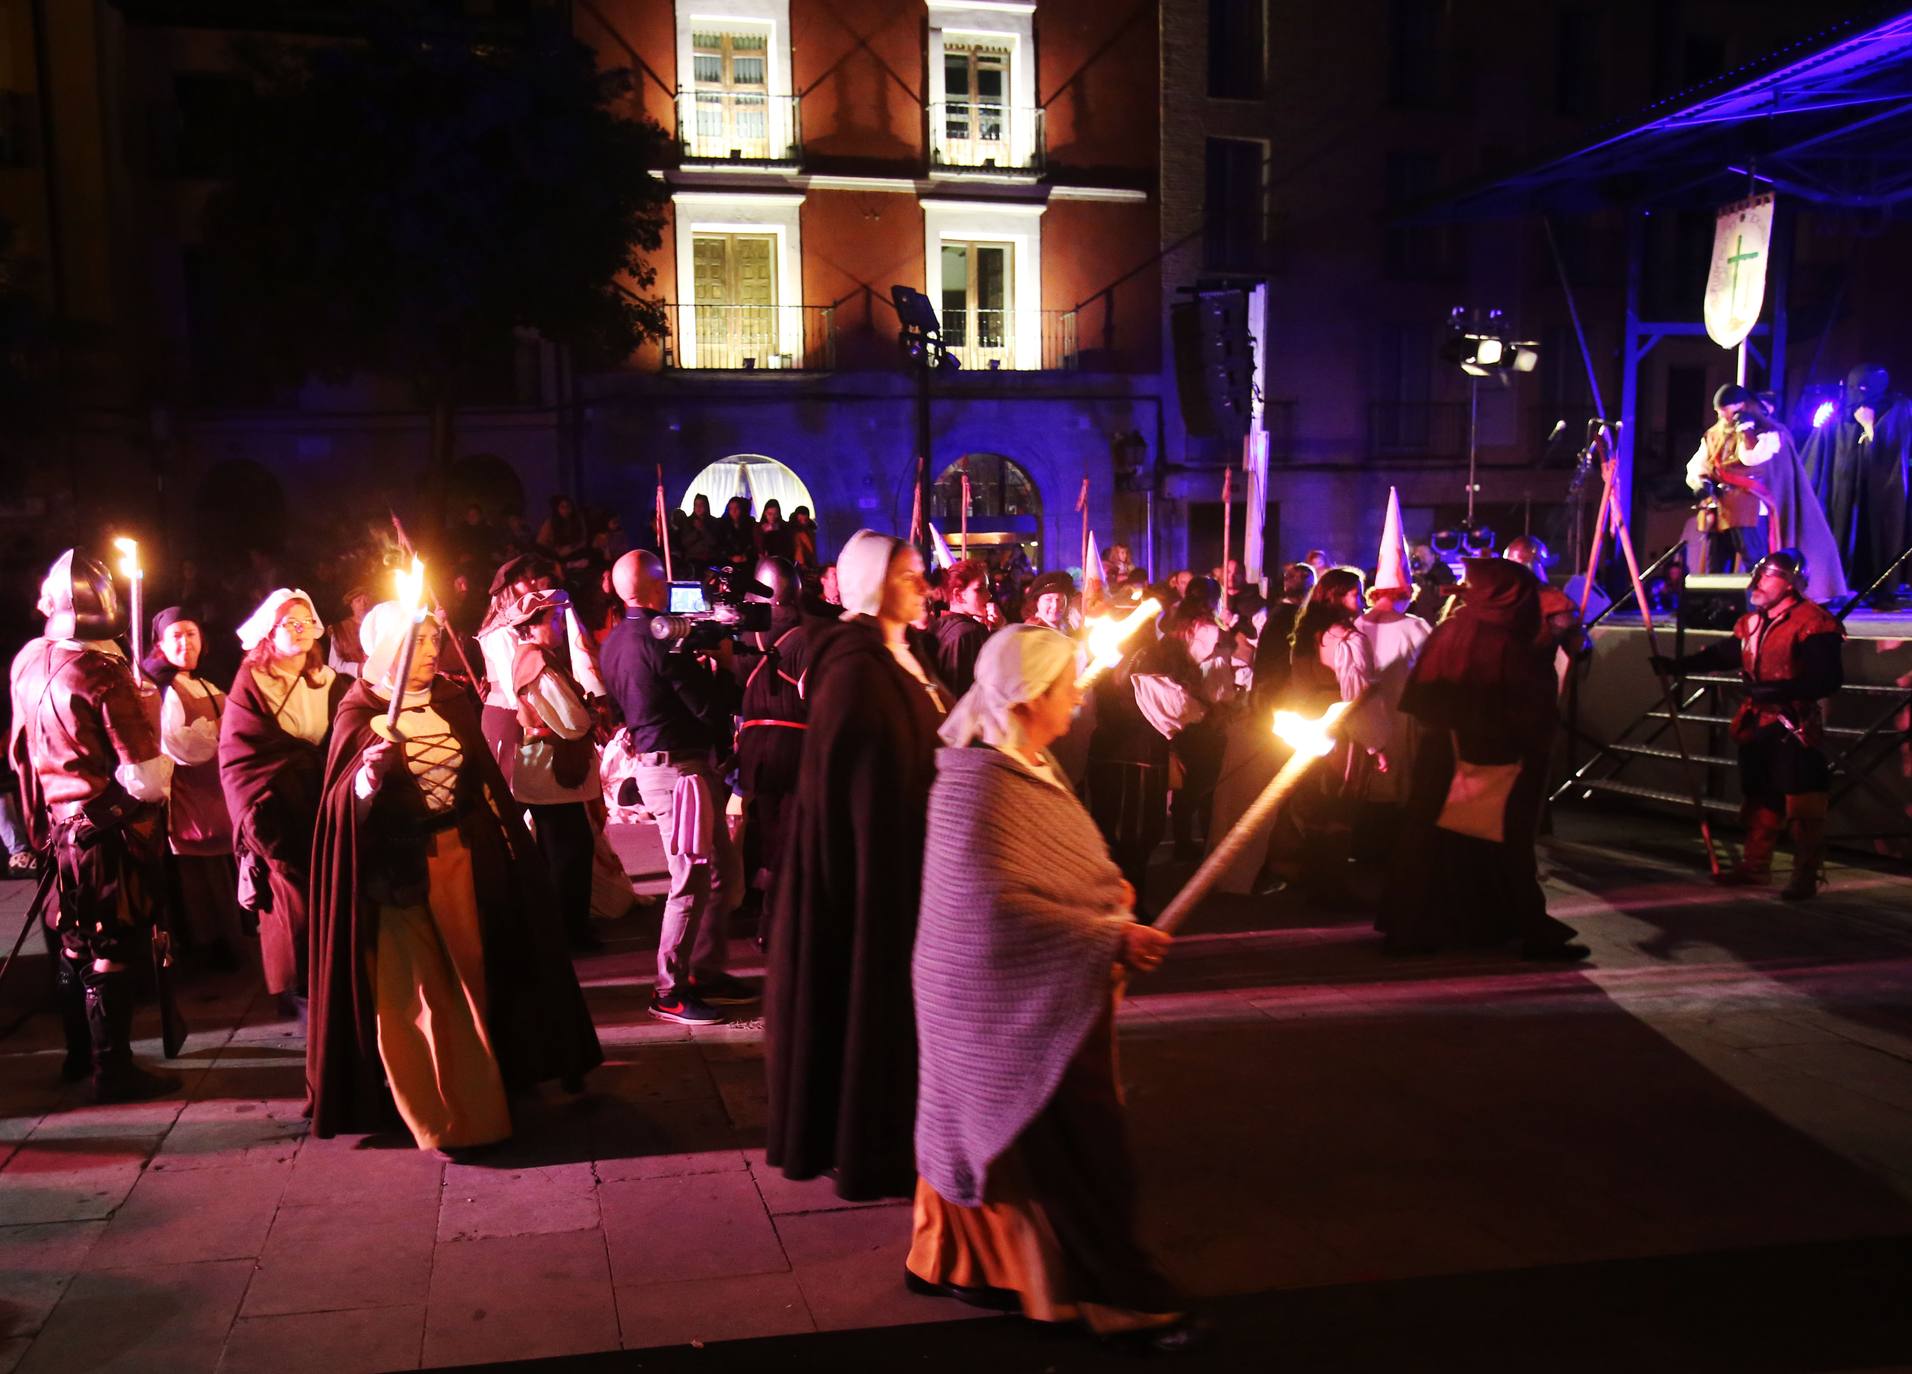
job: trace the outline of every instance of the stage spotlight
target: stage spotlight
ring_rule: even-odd
[[[906,285],[897,284],[891,287],[891,300],[901,323],[907,329],[933,334],[939,333],[939,322],[933,305],[927,296]]]
[[[1526,373],[1535,370],[1538,360],[1538,345],[1532,341],[1516,340],[1504,312],[1498,310],[1472,311],[1464,307],[1455,307],[1450,313],[1440,355],[1457,366],[1472,379],[1492,378],[1506,385],[1512,372]]]
[[[1814,429],[1822,428],[1833,420],[1839,409],[1839,405],[1837,401],[1829,399],[1820,403],[1813,413],[1811,423]]]

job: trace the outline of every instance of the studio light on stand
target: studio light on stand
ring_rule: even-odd
[[[960,370],[960,361],[945,345],[934,305],[924,293],[899,283],[891,287],[891,301],[899,320],[899,346],[916,382],[916,471],[913,492],[910,538],[929,562],[927,527],[929,500],[929,477],[932,440],[931,419],[931,378],[935,372]]]
[[[1538,364],[1538,343],[1517,339],[1503,311],[1496,309],[1481,311],[1458,305],[1449,314],[1446,335],[1440,350],[1442,358],[1459,366],[1468,379],[1470,392],[1466,515],[1459,532],[1467,556],[1493,552],[1493,532],[1476,530],[1477,461],[1480,382],[1490,379],[1503,388],[1510,387],[1515,373],[1532,373]]]

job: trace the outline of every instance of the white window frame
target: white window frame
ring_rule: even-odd
[[[1035,83],[1034,4],[1016,0],[928,0],[929,132],[933,175],[1025,173],[1034,166],[1036,87]],[[947,102],[944,57],[945,34],[953,40],[982,39],[1009,48],[1007,121],[1010,165],[1006,168],[937,167],[934,152],[943,138],[936,115]]]
[[[701,30],[767,29],[767,132],[771,149],[790,148],[794,141],[789,0],[681,0],[676,6],[676,48],[679,119],[686,117],[681,105],[685,93],[696,89],[693,34]],[[726,162],[722,159],[695,158],[699,162]]]
[[[925,232],[926,294],[940,314],[942,298],[942,247],[945,240],[1007,242],[1012,247],[1010,309],[1014,331],[1014,371],[1042,369],[1041,218],[1047,204],[922,200]]]
[[[697,235],[726,233],[773,234],[776,240],[776,280],[779,354],[789,359],[791,368],[804,364],[800,222],[803,193],[730,193],[680,190],[673,194],[678,308],[675,341],[680,367],[697,368],[694,240]]]

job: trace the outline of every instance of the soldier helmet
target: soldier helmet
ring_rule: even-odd
[[[105,640],[113,639],[126,630],[124,610],[111,575],[101,563],[76,549],[68,549],[53,563],[42,584],[38,610],[46,619],[46,635],[54,639]]]
[[[1503,552],[1503,557],[1543,572],[1553,560],[1553,555],[1542,540],[1530,534],[1524,534],[1510,540]]]
[[[755,571],[755,580],[769,590],[767,596],[747,592],[747,600],[768,603],[777,606],[790,606],[798,604],[801,590],[801,579],[795,566],[790,560],[776,556],[767,556],[760,560]]]
[[[1794,588],[1795,592],[1803,596],[1809,583],[1809,571],[1806,557],[1799,549],[1787,548],[1770,552],[1753,567],[1750,580],[1755,583],[1768,572],[1776,573],[1782,577]]]

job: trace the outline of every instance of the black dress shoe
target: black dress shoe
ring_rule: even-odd
[[[983,1286],[967,1286],[934,1282],[922,1278],[906,1267],[905,1272],[905,1286],[910,1292],[923,1296],[947,1297],[981,1309],[1003,1312],[1020,1311],[1020,1296],[1012,1290]]]
[[[1591,951],[1587,946],[1572,941],[1555,943],[1523,945],[1520,952],[1521,958],[1531,961],[1576,962],[1590,957]]]

